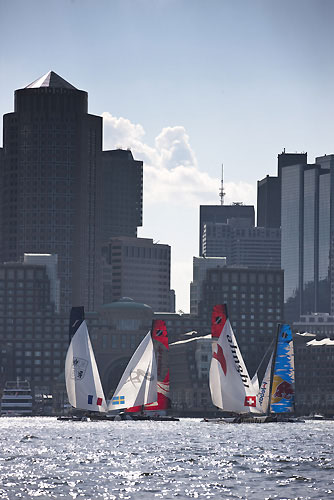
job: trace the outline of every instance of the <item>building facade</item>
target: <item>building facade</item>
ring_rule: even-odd
[[[255,223],[255,218],[254,207],[252,206],[243,205],[242,203],[235,203],[231,205],[201,205],[200,208],[199,240],[199,256],[203,256],[203,237],[204,225],[208,223],[227,223],[229,219],[235,218],[240,219],[247,219],[252,227]]]
[[[277,177],[267,175],[265,178],[257,182],[257,226],[268,228],[280,228],[280,221],[281,217],[280,210],[280,187],[279,178]]]
[[[89,310],[94,310],[99,303],[100,277],[100,199],[101,185],[102,117],[87,114],[87,93],[78,89],[51,71],[26,87],[15,91],[15,102],[14,111],[3,116],[3,153],[0,186],[1,201],[0,220],[0,261],[18,261],[26,253],[50,253],[58,255],[58,270],[60,282],[60,310],[68,312],[70,305],[83,305]]]
[[[202,284],[206,277],[206,273],[208,269],[217,268],[226,266],[226,257],[193,257],[193,279],[190,285],[190,311],[191,315],[198,315],[199,311],[199,304],[202,299]]]
[[[102,151],[102,158],[103,175],[102,204],[102,238],[104,243],[113,237],[122,236],[137,237],[137,228],[142,225],[143,182],[143,162],[134,160],[130,150],[116,149],[118,150]]]
[[[231,219],[228,223],[224,224],[220,223],[208,223],[204,225],[203,236],[203,257],[226,257],[227,265],[255,267],[276,268],[280,268],[281,262],[281,237],[280,228],[251,227],[246,219]]]
[[[325,157],[317,158],[315,165],[301,164],[284,167],[281,174],[282,200],[282,216],[281,221],[282,231],[281,263],[285,273],[285,284],[284,297],[286,305],[286,315],[289,320],[298,320],[300,315],[315,312],[332,312],[333,307],[331,270],[332,264],[334,216],[334,183],[333,179],[334,156],[330,155]]]
[[[1,380],[2,388],[7,380],[26,379],[30,381],[33,391],[47,394],[51,394],[56,380],[64,371],[64,364],[65,356],[68,346],[68,315],[55,314],[55,305],[50,301],[50,281],[46,266],[29,263],[7,263],[0,265],[0,348],[6,359],[1,365],[3,370]]]
[[[123,237],[111,238],[110,243],[104,248],[105,261],[104,282],[104,304],[125,297],[131,297],[137,302],[148,304],[155,311],[174,312],[174,294],[170,287],[170,246],[161,244],[154,243],[152,239]]]
[[[295,409],[298,415],[311,415],[318,414],[329,417],[334,417],[334,340],[327,337],[322,337],[308,332],[306,333],[296,333],[294,337],[295,361]]]

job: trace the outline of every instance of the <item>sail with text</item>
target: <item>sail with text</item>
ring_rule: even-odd
[[[102,412],[106,412],[107,407],[97,366],[84,315],[84,311],[82,307],[73,307],[71,311],[69,332],[70,342],[65,361],[65,380],[69,403],[75,408],[88,411]]]
[[[259,413],[256,407],[256,397],[257,391],[250,378],[239,348],[227,314],[227,309],[225,304],[214,305],[212,314],[211,325],[212,339],[218,341],[214,347],[211,363],[209,376],[212,401],[214,405],[225,411],[239,413]]]
[[[270,409],[272,413],[282,413],[294,411],[294,383],[295,379],[294,364],[294,356],[293,341],[291,327],[287,324],[281,324],[278,330],[277,344],[273,372],[272,385],[271,390]]]
[[[154,322],[153,320],[152,330],[148,332],[136,350],[129,362],[114,393],[114,394],[108,405],[108,410],[126,409],[138,406],[140,408],[145,404],[157,401],[157,366],[152,337],[152,333],[154,330]]]
[[[269,360],[261,385],[258,389],[257,394],[257,407],[260,412],[264,414],[268,413],[269,404],[270,396],[271,381],[272,371],[273,353],[272,353]]]

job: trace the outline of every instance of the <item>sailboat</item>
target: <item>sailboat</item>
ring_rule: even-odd
[[[106,413],[107,406],[99,374],[84,315],[83,307],[74,307],[71,309],[70,322],[70,342],[65,361],[65,380],[69,403],[76,409],[92,412]]]
[[[157,399],[157,366],[152,337],[156,328],[154,320],[151,331],[149,331],[140,344],[130,360],[123,374],[111,400],[108,406],[108,410],[124,410],[136,406],[140,407],[148,403],[154,403]]]
[[[256,402],[257,391],[249,375],[240,351],[231,325],[228,317],[226,305],[220,304],[214,306],[212,313],[211,330],[213,340],[218,341],[214,347],[209,374],[210,390],[213,404],[224,411],[235,413],[239,415],[254,413],[259,413]]]
[[[126,368],[121,379],[109,404],[108,410],[125,410],[128,418],[135,420],[179,420],[175,418],[162,415],[170,407],[169,390],[168,350],[169,350],[167,329],[164,320],[153,320],[151,329],[137,349]]]
[[[285,324],[279,325],[274,350],[271,356],[260,387],[257,381],[257,376],[250,378],[228,318],[226,305],[217,305],[213,307],[212,318],[212,339],[218,341],[213,349],[213,354],[210,369],[210,388],[213,404],[226,412],[236,413],[238,417],[222,421],[243,422],[261,422],[274,421],[277,414],[293,411],[294,389],[294,367],[292,334],[290,326]]]
[[[291,413],[294,411],[294,358],[293,341],[291,327],[287,324],[278,324],[277,333],[274,349],[270,357],[257,397],[257,408],[264,414],[270,416]]]

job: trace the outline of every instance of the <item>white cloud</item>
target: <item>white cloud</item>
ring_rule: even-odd
[[[218,195],[220,184],[219,178],[210,177],[208,173],[199,171],[195,154],[191,147],[188,134],[183,126],[165,127],[155,139],[153,147],[145,143],[145,130],[141,124],[134,124],[126,118],[117,118],[106,112],[102,114],[104,121],[104,133],[105,149],[130,148],[135,159],[144,161],[144,199],[145,205],[167,202],[177,205],[199,206],[201,204],[214,204],[219,202]],[[255,188],[251,185],[240,182],[238,183],[225,183],[226,194],[225,203],[236,201],[253,204],[255,196]]]
[[[172,267],[171,271],[172,285],[176,291],[176,309],[189,310],[189,284],[192,278],[192,257],[198,253],[198,228],[199,206],[203,204],[219,204],[219,197],[220,179],[211,176],[198,168],[196,156],[191,147],[189,137],[183,126],[165,127],[155,139],[153,147],[145,143],[145,130],[141,124],[134,124],[126,118],[116,118],[107,112],[102,115],[104,119],[104,149],[114,149],[120,147],[124,149],[130,148],[135,159],[144,161],[144,207],[143,212],[144,226],[139,231],[139,237],[147,237],[171,245],[172,251]],[[225,203],[229,204],[235,201],[253,205],[255,198],[255,187],[244,182],[234,183],[227,182],[224,186],[226,192]]]

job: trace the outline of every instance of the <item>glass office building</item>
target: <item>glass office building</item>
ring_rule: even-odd
[[[282,234],[281,265],[284,270],[284,290],[285,312],[287,320],[298,319],[300,315],[313,312],[331,312],[330,297],[330,284],[331,242],[333,238],[333,190],[333,177],[334,155],[316,158],[316,165],[301,164],[283,167],[281,171],[281,214]]]

